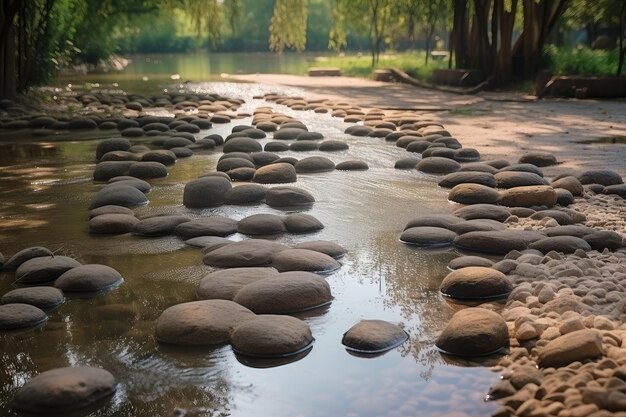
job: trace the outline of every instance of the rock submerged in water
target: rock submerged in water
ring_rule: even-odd
[[[3,269],[8,270],[14,270],[18,268],[21,264],[33,258],[40,257],[51,256],[55,256],[48,248],[36,246],[27,248],[21,250],[15,254],[3,265]]]
[[[132,186],[128,185],[118,185],[120,186],[102,188],[93,198],[90,205],[90,209],[93,209],[108,205],[113,205],[125,207],[132,207],[147,204],[148,200],[146,196],[143,192]]]
[[[403,344],[409,337],[407,333],[399,326],[389,322],[381,320],[361,320],[347,331],[343,336],[342,343],[347,349],[358,353],[375,354],[385,352]]]
[[[41,257],[33,258],[21,264],[17,269],[15,275],[16,282],[29,285],[52,281],[56,280],[60,276],[67,271],[81,265],[79,262],[72,258],[64,256],[47,256]]]
[[[23,329],[35,327],[45,322],[48,318],[45,312],[39,308],[30,304],[20,303],[13,303],[0,305],[0,331]]]
[[[190,182],[185,185],[183,196],[183,204],[188,207],[195,208],[212,207],[222,205],[225,199],[225,195],[232,187],[231,182],[225,178],[214,176],[204,177]]]
[[[42,373],[29,380],[24,386],[19,389],[13,400],[12,407],[18,410],[30,413],[41,413],[49,415],[53,414],[60,415],[88,407],[101,400],[114,394],[117,387],[117,383],[113,375],[104,369],[89,367],[68,367],[50,370]]]
[[[436,341],[436,346],[444,353],[458,356],[473,357],[489,355],[495,353],[508,346],[509,342],[508,328],[506,322],[498,313],[482,308],[467,308],[455,313]]]
[[[11,304],[18,303],[31,305],[43,310],[47,310],[55,308],[62,304],[65,300],[62,292],[58,288],[47,286],[38,286],[36,287],[20,288],[9,291],[0,298],[0,304]]]
[[[238,267],[266,266],[272,263],[272,258],[276,254],[289,248],[282,244],[262,239],[249,239],[244,241],[236,242],[209,252],[204,256],[203,261],[206,265],[229,268]]]
[[[293,165],[284,162],[280,162],[264,166],[255,171],[252,181],[254,182],[264,184],[276,184],[296,182],[297,178],[296,170]]]
[[[68,271],[61,275],[55,282],[55,286],[65,292],[96,292],[108,290],[117,287],[123,283],[123,279],[118,271],[105,265],[93,264],[89,264],[79,266]]]
[[[340,268],[341,264],[331,257],[323,253],[318,252],[306,249],[287,249],[274,255],[272,259],[272,266],[281,272],[292,271],[306,271],[324,273],[328,273]]]
[[[443,247],[452,245],[457,235],[455,232],[439,227],[420,226],[418,227],[412,227],[405,230],[400,236],[400,240],[404,243],[424,248],[432,248]]]
[[[466,300],[474,300],[498,298],[504,298],[511,292],[513,288],[512,284],[504,274],[494,269],[488,267],[470,266],[452,272],[445,277],[440,286],[440,290],[442,294],[453,299]]]
[[[181,223],[174,229],[174,234],[185,239],[189,239],[201,236],[215,236],[224,237],[236,233],[237,229],[237,221],[221,216],[212,216],[208,217]]]
[[[156,336],[158,341],[164,343],[183,346],[201,346],[218,345],[227,343],[231,332],[240,324],[255,317],[254,313],[241,305],[229,300],[203,300],[174,305],[165,310],[158,319],[156,325]]]
[[[286,232],[285,224],[280,216],[268,213],[261,213],[259,214],[254,214],[243,219],[237,223],[237,231],[240,233],[250,235],[265,235],[280,234]]]
[[[245,322],[235,329],[230,338],[233,349],[237,354],[258,357],[270,358],[275,357],[283,357],[298,354],[309,348],[314,340],[309,327],[305,322],[295,317],[278,315],[261,315]]]
[[[287,207],[294,207],[307,206],[312,204],[315,202],[315,198],[307,191],[296,187],[282,186],[280,187],[274,187],[267,190],[265,198],[266,204],[272,207],[284,208]]]
[[[240,268],[234,268],[216,271],[207,275],[201,280],[197,292],[198,299],[221,299],[232,300],[240,289],[251,283],[263,279],[278,275],[278,271],[273,268],[265,267],[244,267]]]

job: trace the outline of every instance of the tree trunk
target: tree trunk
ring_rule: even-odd
[[[623,2],[620,13],[619,26],[619,56],[617,74],[618,77],[621,76],[622,70],[623,69],[626,52],[626,46],[624,40],[624,34],[626,23],[626,2]]]
[[[454,13],[453,18],[452,41],[456,63],[456,69],[469,68],[469,58],[467,50],[467,40],[469,40],[467,14],[467,0],[454,0]]]
[[[434,23],[430,24],[429,24],[426,35],[425,47],[426,51],[425,60],[425,65],[428,65],[429,58],[430,52],[430,48],[435,28],[434,27]]]
[[[512,77],[512,40],[513,30],[517,8],[518,0],[511,0],[511,9],[508,13],[504,8],[504,0],[496,0],[500,14],[500,45],[497,62],[496,81],[498,85],[505,85],[511,81]]]
[[[0,65],[1,69],[0,84],[0,98],[15,98],[17,91],[16,87],[17,83],[16,53],[15,36],[15,20],[20,0],[3,0],[0,6]]]

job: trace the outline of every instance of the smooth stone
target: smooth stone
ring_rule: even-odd
[[[343,256],[347,253],[347,250],[339,244],[328,241],[318,240],[316,241],[312,241],[304,242],[294,245],[293,249],[306,249],[315,251],[323,253],[335,259],[341,258]]]
[[[61,275],[55,282],[55,287],[65,292],[91,292],[102,291],[119,286],[124,281],[119,272],[112,268],[105,265],[93,264],[86,264],[69,270]]]
[[[282,244],[262,239],[251,239],[233,243],[223,247],[218,248],[206,254],[203,259],[204,263],[211,266],[228,268],[237,267],[265,266],[270,265],[275,254],[276,254],[289,248]]]
[[[545,167],[555,165],[557,164],[557,160],[555,156],[549,153],[543,152],[529,152],[524,154],[519,158],[518,163],[522,164],[527,163],[532,164],[538,167]]]
[[[252,181],[264,184],[275,184],[296,182],[297,178],[296,170],[293,165],[286,163],[274,163],[262,167],[256,170],[255,174]]]
[[[317,173],[333,171],[335,168],[335,164],[329,159],[324,157],[316,156],[300,159],[295,165],[295,169],[297,173]]]
[[[245,267],[241,268],[233,268],[212,272],[201,279],[197,292],[198,299],[220,299],[233,300],[238,291],[250,283],[263,279],[278,275],[278,271],[273,268],[263,267]]]
[[[381,353],[387,351],[403,344],[409,337],[407,333],[398,325],[382,320],[362,320],[353,326],[343,335],[342,344],[350,350],[360,353]]]
[[[552,182],[551,184],[554,189],[558,188],[565,189],[571,192],[575,196],[581,196],[583,193],[583,186],[577,178],[573,176],[566,176]]]
[[[545,237],[543,234],[532,231],[504,230],[500,231],[482,231],[470,232],[460,235],[455,238],[454,245],[462,249],[479,252],[504,255],[513,250],[521,251],[526,249],[528,245]]]
[[[330,303],[332,299],[330,287],[326,280],[314,273],[298,271],[279,274],[255,281],[244,286],[238,291],[233,300],[258,314],[286,314],[313,309]]]
[[[591,251],[590,245],[584,240],[580,238],[572,236],[556,236],[552,237],[546,237],[530,244],[529,243],[529,248],[538,250],[545,254],[551,251],[561,252],[566,254],[573,253],[579,249],[585,251]]]
[[[498,188],[502,188],[506,189],[523,186],[543,185],[547,185],[547,181],[542,177],[534,173],[517,171],[503,171],[495,174],[494,177]]]
[[[266,192],[266,188],[261,185],[255,184],[243,184],[231,188],[224,194],[224,203],[232,205],[249,205],[261,203],[265,198]]]
[[[62,304],[65,300],[62,292],[56,288],[48,286],[36,286],[38,287],[19,288],[8,292],[0,298],[0,304],[7,304],[18,303],[31,305],[44,310],[52,309]]]
[[[200,236],[215,236],[224,237],[236,233],[237,229],[237,221],[221,216],[213,216],[184,222],[175,227],[174,234],[183,238],[188,239]]]
[[[306,131],[299,134],[296,139],[297,141],[306,140],[320,140],[324,138],[323,134],[322,134],[318,132],[310,132]]]
[[[255,152],[251,154],[251,156],[256,167],[264,166],[272,163],[276,161],[281,158],[279,156],[273,153],[269,152],[262,151],[260,152]]]
[[[127,185],[118,185],[120,186],[102,188],[92,199],[90,206],[90,209],[94,209],[100,207],[110,205],[114,205],[126,207],[132,207],[146,204],[148,200],[145,194],[133,186]]]
[[[161,314],[156,323],[156,337],[159,342],[176,345],[187,346],[196,346],[219,345],[229,342],[230,333],[239,325],[255,317],[253,312],[241,305],[229,300],[203,300],[178,304],[168,308]]]
[[[308,191],[295,187],[284,186],[280,187],[274,187],[267,190],[265,196],[266,204],[272,207],[291,207],[308,206],[315,202],[315,198]]]
[[[262,145],[256,140],[251,138],[245,137],[237,137],[229,140],[224,143],[223,150],[224,153],[239,152],[246,152],[246,153],[263,151]]]
[[[12,404],[13,408],[28,413],[52,415],[63,415],[92,405],[114,394],[117,388],[117,382],[111,373],[103,369],[91,367],[68,367],[53,369],[39,374],[28,381],[16,393]]]
[[[323,229],[324,225],[316,218],[308,214],[302,213],[294,213],[286,216],[283,220],[284,225],[286,229],[289,233],[309,233],[317,231]]]
[[[420,226],[418,227],[412,227],[407,229],[401,234],[400,239],[403,243],[425,248],[432,248],[450,246],[454,241],[457,235],[454,231],[438,227]]]
[[[576,361],[583,361],[587,359],[594,359],[603,356],[602,338],[601,333],[595,330],[585,329],[568,333],[552,340],[539,351],[538,364],[541,368],[552,367],[562,367]]]
[[[135,226],[139,221],[134,215],[120,214],[104,214],[90,219],[88,225],[90,234],[122,234],[131,232]]]
[[[255,214],[247,217],[241,220],[237,223],[237,231],[240,233],[250,235],[266,235],[277,234],[287,232],[282,218],[274,214],[262,213],[260,214]]]
[[[626,199],[626,184],[621,184],[617,185],[610,185],[605,187],[603,191],[604,194],[609,195],[617,195],[624,199]]]
[[[289,150],[296,152],[300,152],[313,151],[318,149],[319,147],[319,143],[315,141],[305,140],[301,140],[303,141],[298,141],[293,143],[289,146]]]
[[[238,168],[227,171],[226,173],[229,177],[231,181],[251,181],[257,169],[253,168],[248,168],[242,167],[244,168]]]
[[[448,199],[451,201],[462,204],[491,204],[495,203],[499,200],[500,196],[499,192],[492,188],[483,185],[470,183],[456,185],[449,191]]]
[[[431,227],[448,229],[452,229],[453,226],[465,222],[462,218],[452,215],[446,214],[436,214],[432,215],[425,215],[414,218],[409,221],[405,226],[405,230],[410,228],[417,227]]]
[[[510,216],[510,212],[507,208],[490,204],[476,204],[464,207],[455,210],[453,214],[466,220],[483,219],[489,219],[503,222]]]
[[[0,304],[0,331],[21,329],[35,327],[45,322],[48,318],[45,312],[33,305],[22,303]]]
[[[367,163],[363,161],[357,160],[347,160],[349,161],[344,161],[336,165],[336,170],[349,171],[364,171],[370,169]]]
[[[504,190],[500,192],[501,197],[499,203],[502,205],[510,207],[525,207],[542,206],[553,207],[556,203],[556,193],[551,186],[524,186],[520,187],[516,187]]]
[[[182,137],[175,137],[164,140],[162,147],[168,150],[179,147],[183,147],[190,146],[194,144],[194,141],[190,139]]]
[[[483,267],[488,268],[494,265],[494,262],[488,259],[482,257],[474,256],[461,256],[452,260],[448,264],[448,268],[452,270],[456,270],[468,267]]]
[[[141,161],[148,162],[156,162],[160,163],[164,165],[172,165],[176,163],[177,158],[175,154],[169,150],[155,150],[148,152],[144,153],[141,157]]]
[[[475,162],[480,160],[481,156],[478,150],[471,148],[460,148],[455,150],[454,154],[453,159],[459,162]]]
[[[535,165],[527,163],[520,163],[516,164],[511,164],[499,169],[499,172],[505,172],[509,171],[520,172],[527,172],[534,173],[539,176],[543,178],[543,171]]]
[[[455,313],[442,332],[436,340],[436,346],[445,353],[453,355],[472,357],[492,354],[509,345],[509,337],[507,324],[499,314],[493,311],[481,308],[467,308]]]
[[[488,173],[493,175],[499,171],[492,166],[485,163],[475,162],[473,163],[464,163],[461,167],[458,172],[481,172]]]
[[[193,156],[194,154],[193,150],[189,148],[183,147],[174,147],[176,148],[171,148],[170,150],[176,157],[177,158],[187,158]]]
[[[530,218],[534,220],[541,220],[545,218],[551,218],[557,221],[558,225],[570,225],[574,222],[571,216],[567,212],[559,210],[541,210],[531,214]]]
[[[496,182],[494,175],[486,172],[470,171],[458,171],[445,176],[440,180],[438,185],[445,188],[452,188],[458,185],[467,183],[478,184],[489,187],[495,188]]]
[[[512,284],[504,274],[494,269],[488,267],[474,266],[469,266],[454,271],[447,275],[443,280],[440,286],[440,290],[443,295],[454,299],[469,300],[499,298],[507,297],[513,288]]]
[[[404,158],[397,160],[394,166],[395,169],[416,169],[416,164],[422,159],[411,157],[406,157],[408,158]]]
[[[549,228],[544,231],[548,237],[559,236],[568,236],[583,237],[591,234],[597,231],[592,228],[586,226],[580,225],[566,225],[564,226],[558,226]]]
[[[288,249],[275,254],[272,259],[272,266],[281,272],[292,271],[304,271],[324,273],[331,272],[340,268],[341,264],[333,258],[323,253],[306,249]]]
[[[224,203],[225,196],[226,192],[232,188],[231,182],[225,178],[214,176],[198,178],[190,182],[185,185],[183,195],[183,204],[188,207],[194,208],[211,207],[218,206]]]
[[[179,224],[190,221],[189,217],[177,215],[165,215],[161,216],[156,216],[140,220],[132,226],[132,233],[136,235],[150,237],[171,235]]]
[[[205,248],[210,248],[214,249],[218,247],[224,246],[228,244],[234,243],[234,241],[223,237],[215,236],[199,236],[185,240],[185,244],[196,247]]]
[[[454,160],[454,158],[456,151],[452,149],[445,147],[435,146],[431,144],[427,149],[422,152],[422,157],[424,158],[435,157],[439,157],[446,158]]]
[[[274,133],[273,138],[276,140],[292,140],[297,138],[302,133],[306,132],[306,130],[297,128],[286,128],[282,127]]]
[[[345,142],[337,140],[324,140],[326,141],[321,142],[319,146],[319,150],[321,151],[330,152],[341,151],[349,149],[349,145]]]
[[[128,171],[132,164],[137,163],[133,161],[104,161],[96,164],[93,174],[94,181],[100,181],[104,182],[114,177],[121,176],[125,175]]]
[[[396,142],[396,146],[404,148],[409,152],[416,153],[422,153],[426,151],[433,143],[426,141],[414,136],[409,135],[405,136],[399,138]]]
[[[147,182],[138,178],[130,177],[127,179],[112,181],[116,178],[126,178],[124,177],[114,177],[108,181],[108,184],[104,187],[112,187],[116,186],[125,185],[133,187],[137,189],[145,194],[149,192],[153,187]]]
[[[473,219],[452,225],[450,229],[458,234],[462,234],[475,231],[492,231],[505,230],[506,226],[502,223],[498,221],[489,219]]]
[[[599,251],[603,251],[605,248],[614,251],[620,248],[625,246],[625,241],[621,234],[613,231],[594,231],[594,232],[584,236],[583,239],[590,245],[592,249]]]
[[[575,199],[571,192],[567,190],[559,188],[555,188],[555,190],[557,198],[556,204],[565,207],[570,205],[574,203]]]
[[[64,256],[58,256],[48,256],[33,258],[23,263],[16,269],[15,276],[15,281],[21,284],[36,284],[46,282],[53,281],[67,271],[81,265],[79,262],[72,258]]]
[[[128,151],[110,151],[105,154],[100,158],[100,162],[113,161],[132,161],[136,162],[141,160],[142,156]]]
[[[168,175],[167,167],[163,164],[159,162],[148,161],[144,162],[136,162],[131,165],[128,170],[128,175],[142,179],[150,179],[163,178]]]
[[[585,171],[578,175],[578,179],[583,185],[590,184],[600,184],[604,186],[609,186],[613,185],[622,184],[623,180],[621,176],[614,171],[606,169],[596,169]]]
[[[33,258],[49,256],[51,257],[55,255],[48,248],[37,246],[26,248],[21,250],[16,253],[3,264],[3,269],[8,270],[14,270],[18,268],[21,264]]]
[[[309,348],[314,339],[308,325],[303,321],[295,317],[275,315],[262,315],[245,322],[234,330],[231,337],[231,342],[233,349],[237,354],[263,358],[282,357],[298,354]]]
[[[416,165],[416,169],[422,172],[430,174],[438,175],[442,175],[451,173],[459,170],[462,166],[457,162],[449,158],[437,157],[427,157],[429,158],[424,158]]]
[[[128,139],[124,138],[113,138],[109,139],[105,139],[99,142],[96,147],[96,159],[101,159],[106,153],[114,151],[127,151],[132,145]]]
[[[284,152],[289,150],[289,145],[283,142],[272,141],[265,144],[264,149],[264,151],[271,152]]]

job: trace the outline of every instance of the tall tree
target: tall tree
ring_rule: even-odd
[[[306,45],[307,9],[307,0],[276,0],[275,2],[273,15],[271,19],[269,45],[271,49],[280,53],[286,48],[292,48],[298,51],[303,51]]]

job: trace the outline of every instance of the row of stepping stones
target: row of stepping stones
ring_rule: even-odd
[[[123,282],[122,276],[114,269],[105,265],[95,264],[83,265],[72,257],[56,255],[47,248],[37,246],[23,249],[12,256],[4,263],[4,257],[0,255],[0,266],[3,271],[14,271],[14,281],[18,288],[11,290],[0,297],[0,331],[18,330],[36,327],[42,325],[48,319],[47,312],[56,308],[65,302],[64,293],[75,294],[80,293],[82,297],[96,295],[119,287]]]

